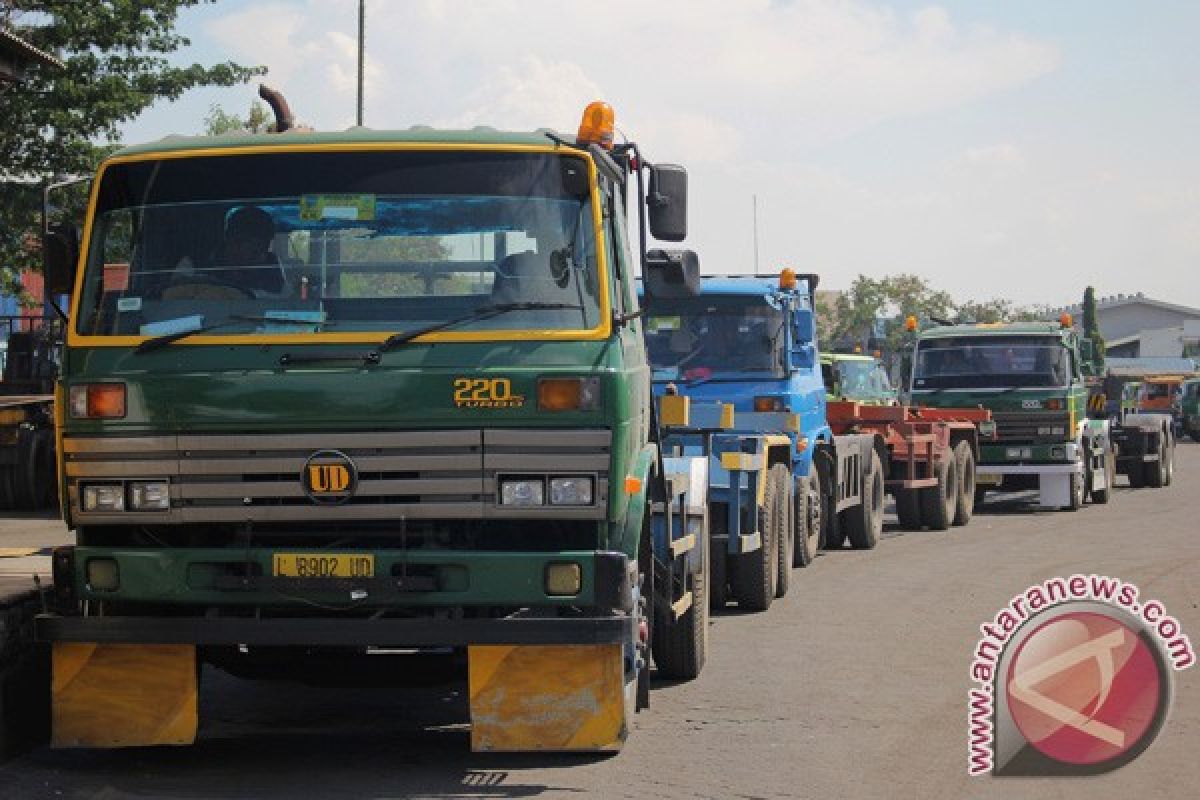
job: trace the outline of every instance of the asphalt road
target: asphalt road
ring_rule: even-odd
[[[1157,741],[1136,761],[1107,775],[1084,778],[969,778],[966,773],[966,699],[969,663],[981,625],[1025,587],[1051,577],[1093,572],[1123,578],[1160,600],[1200,646],[1200,444],[1179,445],[1175,484],[1161,490],[1119,488],[1111,504],[1071,513],[1033,511],[1018,499],[986,504],[970,526],[943,533],[890,531],[876,551],[827,553],[794,577],[790,594],[763,615],[724,614],[713,620],[710,659],[701,678],[689,684],[657,685],[623,752],[613,757],[471,755],[461,687],[453,682],[413,689],[329,689],[238,680],[207,669],[203,677],[201,737],[192,748],[105,752],[37,751],[0,768],[0,798],[181,798],[604,797],[608,798],[961,797],[1145,798],[1195,796],[1200,780],[1200,667],[1176,673],[1173,711]],[[4,543],[37,544],[65,536],[52,522],[0,522]]]

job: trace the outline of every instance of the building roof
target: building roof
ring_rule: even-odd
[[[1100,297],[1096,299],[1097,314],[1104,310],[1132,305],[1146,305],[1200,318],[1200,308],[1191,307],[1172,303],[1147,297],[1143,293],[1139,292],[1135,294],[1119,294],[1114,296]],[[1079,316],[1082,312],[1082,303],[1077,303],[1062,308],[1057,311],[1066,311]]]
[[[66,66],[62,61],[32,45],[14,34],[6,28],[0,27],[0,54],[16,59],[36,63],[61,69]]]
[[[1195,364],[1191,359],[1178,357],[1139,357],[1135,358],[1117,357],[1105,357],[1105,370],[1109,375],[1134,377],[1141,376],[1174,373],[1190,373],[1195,371]]]
[[[171,135],[157,141],[127,147],[115,152],[116,157],[180,151],[263,146],[292,146],[315,145],[413,143],[458,144],[489,144],[531,146],[545,146],[553,144],[547,129],[528,132],[502,131],[483,126],[468,130],[444,130],[423,126],[415,126],[402,130],[376,130],[364,127],[353,127],[343,131],[322,132],[294,129],[281,134],[265,133],[232,132],[215,136],[191,136]],[[573,137],[561,136],[571,142]]]

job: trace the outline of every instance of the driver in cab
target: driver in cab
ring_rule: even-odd
[[[216,280],[254,292],[277,294],[283,290],[285,282],[280,261],[270,248],[275,232],[274,222],[269,214],[256,206],[243,206],[230,213],[226,220],[224,239],[214,254],[212,276]]]

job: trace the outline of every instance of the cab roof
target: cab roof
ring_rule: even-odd
[[[846,361],[877,362],[876,358],[870,355],[846,353],[837,353],[821,352],[821,362]]]
[[[414,126],[404,130],[379,130],[363,127],[353,127],[339,132],[320,132],[293,129],[281,134],[232,132],[215,136],[193,136],[171,135],[156,141],[122,148],[113,157],[137,156],[149,154],[213,149],[270,146],[414,143],[543,146],[554,144],[547,129],[525,132],[502,131],[488,127],[478,127],[467,130],[446,130],[423,126]],[[572,142],[574,137],[562,136],[558,137]]]
[[[1049,335],[1065,335],[1073,329],[1063,327],[1059,322],[1045,322],[987,323],[963,324],[938,326],[921,331],[920,338],[948,338],[966,335],[975,336]]]

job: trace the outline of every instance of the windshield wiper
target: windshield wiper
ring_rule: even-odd
[[[235,324],[247,322],[263,323],[270,322],[282,322],[278,319],[274,319],[263,316],[241,315],[235,315],[223,319],[219,321],[192,329],[166,334],[143,341],[135,348],[134,352],[139,354],[152,351],[188,337]]]
[[[408,331],[394,333],[381,342],[378,348],[379,352],[386,352],[427,334],[465,323],[485,320],[508,312],[532,310],[554,310],[567,309],[582,310],[582,306],[578,304],[533,302],[515,302],[477,307],[469,314],[432,324]]]

